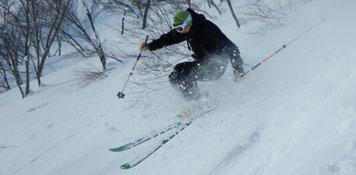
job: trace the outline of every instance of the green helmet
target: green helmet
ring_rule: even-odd
[[[180,25],[184,23],[188,25],[186,26],[191,26],[192,24],[192,18],[189,12],[185,10],[182,10],[177,12],[173,19],[173,27],[178,27],[176,26]]]

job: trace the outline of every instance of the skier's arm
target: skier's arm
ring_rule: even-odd
[[[224,45],[224,48],[223,48],[228,55],[230,59],[232,67],[233,67],[235,75],[236,74],[242,74],[244,73],[243,66],[243,61],[240,55],[239,49],[238,48],[231,40],[227,38],[225,34],[224,34],[219,30],[221,32],[215,32],[217,33],[216,36],[218,41],[220,41],[220,43]]]
[[[240,71],[242,69],[243,61],[240,55],[240,53],[238,49],[238,47],[233,44],[233,45],[229,47],[229,55],[232,66],[233,67],[235,71]]]
[[[174,29],[169,32],[165,34],[164,34],[159,38],[152,41],[153,42],[148,43],[148,47],[150,51],[151,51],[162,48],[162,47],[170,45],[177,44],[185,40],[186,40],[186,36],[183,34],[179,33]]]

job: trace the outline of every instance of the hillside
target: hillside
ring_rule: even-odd
[[[264,34],[250,34],[257,29],[255,24],[247,23],[237,32],[232,18],[227,14],[213,21],[239,46],[245,62],[249,65],[253,65],[296,37],[315,24],[322,22],[238,83],[231,80],[231,68],[219,81],[200,84],[202,89],[209,92],[209,98],[217,105],[217,109],[196,121],[141,164],[129,170],[121,170],[119,166],[146,149],[156,142],[121,153],[111,153],[108,149],[128,142],[179,120],[175,115],[188,104],[169,86],[168,78],[161,89],[154,91],[138,101],[131,96],[129,90],[126,99],[118,99],[115,94],[122,86],[135,60],[129,60],[123,64],[119,64],[102,79],[84,88],[79,87],[74,77],[75,71],[91,64],[91,60],[80,61],[74,56],[65,58],[60,67],[55,69],[42,78],[46,86],[37,89],[28,97],[21,99],[15,89],[0,95],[0,175],[106,175],[120,174],[129,175],[155,175],[159,174],[182,175],[304,175],[356,175],[356,43],[355,39],[356,33],[356,0],[312,0],[291,11],[284,21],[284,26],[278,29],[262,31]]]

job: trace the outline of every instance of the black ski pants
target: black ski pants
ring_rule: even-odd
[[[226,70],[226,66],[228,65],[228,61],[225,57],[221,57],[217,56],[218,57],[211,58],[207,61],[203,62],[196,61],[188,62],[184,62],[180,63],[175,66],[173,72],[169,76],[170,83],[182,93],[186,100],[190,100],[198,98],[200,94],[197,82],[200,81],[210,81],[219,79],[223,75]]]

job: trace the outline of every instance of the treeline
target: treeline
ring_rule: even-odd
[[[101,57],[103,52],[98,39],[89,37],[89,30],[85,28],[83,24],[78,18],[75,10],[76,2],[72,0],[2,0],[0,4],[0,69],[2,78],[1,82],[1,86],[7,89],[11,88],[9,81],[9,75],[11,75],[16,85],[20,92],[23,98],[30,93],[30,82],[32,75],[36,78],[39,86],[41,86],[41,79],[45,65],[47,59],[52,56],[61,54],[62,41],[71,45],[80,53],[84,53],[85,51],[78,39],[85,38],[94,45],[97,52]]]
[[[112,57],[119,61],[120,60],[105,52],[100,36],[96,29],[95,22],[95,17],[104,11],[114,11],[122,14],[123,11],[128,14],[142,20],[140,26],[145,29],[147,23],[149,11],[153,6],[162,9],[155,12],[165,15],[164,4],[172,4],[177,7],[192,6],[190,1],[131,0],[92,0],[90,1],[82,0],[1,0],[0,2],[0,89],[5,90],[12,88],[12,85],[16,85],[23,98],[30,93],[30,82],[33,78],[37,79],[38,86],[42,85],[41,78],[48,58],[57,55],[61,55],[63,44],[67,44],[73,47],[79,53],[84,56],[88,53],[96,53],[100,61],[103,71],[106,71],[106,59]],[[84,7],[86,16],[86,20],[79,19],[78,6]],[[86,45],[92,48],[84,47]],[[122,32],[125,32],[123,27]]]
[[[269,19],[269,14],[283,14],[284,12],[276,8],[268,7],[263,0],[249,0],[251,3],[244,8],[248,10],[244,13],[233,8],[233,1],[227,0],[116,0],[0,0],[0,92],[12,88],[16,86],[24,99],[30,92],[30,81],[36,78],[38,86],[42,86],[41,78],[46,65],[48,58],[62,54],[62,45],[70,45],[76,52],[80,53],[83,57],[89,54],[95,53],[99,59],[102,71],[106,70],[107,59],[112,58],[118,61],[122,61],[117,58],[126,52],[115,53],[116,56],[106,51],[95,24],[95,18],[104,12],[116,13],[121,24],[121,28],[117,29],[126,41],[134,39],[144,38],[143,33],[148,33],[154,37],[166,32],[171,26],[171,17],[179,9],[191,8],[210,17],[210,14],[204,10],[211,9],[219,14],[223,11],[221,8],[228,9],[235,21],[237,29],[242,25],[239,20],[239,15],[243,14],[247,17],[257,17]],[[84,9],[85,19],[83,19],[78,11],[79,6]],[[307,1],[305,0],[284,0],[288,2],[295,1]],[[172,54],[178,50],[171,50]],[[161,55],[155,55],[158,59]],[[146,31],[142,33],[142,28]],[[270,13],[266,13],[269,9]]]

